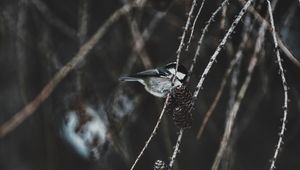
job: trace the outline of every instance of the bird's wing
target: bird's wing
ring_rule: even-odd
[[[159,71],[156,69],[150,69],[152,70],[148,70],[140,72],[126,76],[121,77],[120,76],[119,81],[139,81],[143,79],[143,78],[152,77],[158,77],[159,75]]]
[[[129,77],[141,78],[148,77],[153,77],[160,76],[159,71],[156,69],[151,69],[149,70],[148,70],[136,73],[128,76]]]

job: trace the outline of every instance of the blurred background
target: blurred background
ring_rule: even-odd
[[[193,0],[148,0],[143,7],[135,8],[114,22],[87,55],[85,59],[59,83],[55,89],[40,107],[18,127],[0,139],[0,170],[64,170],[68,169],[79,170],[118,170],[129,169],[153,129],[165,100],[156,98],[147,93],[139,83],[121,83],[117,80],[120,76],[163,65],[175,61],[176,53],[187,17]],[[82,45],[90,39],[93,35],[116,10],[131,0],[120,0],[100,1],[94,0],[0,0],[0,125],[8,120],[39,94],[42,89],[65,64],[75,56]],[[174,169],[189,170],[210,169],[220,145],[231,101],[236,99],[233,95],[239,90],[245,79],[250,59],[253,53],[261,23],[251,12],[245,15],[250,21],[252,26],[245,47],[239,48],[245,33],[245,19],[240,23],[222,51],[206,79],[198,97],[193,115],[193,124],[191,129],[185,131]],[[258,61],[246,94],[242,101],[228,148],[219,169],[239,170],[268,169],[278,138],[283,110],[283,89],[275,56],[273,40],[270,31],[266,31],[265,41],[258,55]],[[289,105],[287,129],[277,165],[277,169],[282,170],[300,169],[300,89],[300,67],[289,59],[281,49],[281,53],[289,90]],[[188,87],[193,92],[198,81],[211,56],[235,17],[244,4],[239,1],[231,1],[216,17],[204,39],[197,62]],[[300,25],[298,21],[300,16],[299,2],[295,0],[278,1],[274,13],[276,30],[283,42],[299,62],[300,58]],[[155,161],[159,159],[168,161],[176,142],[178,130],[169,117],[165,114],[158,132],[135,169],[151,170]],[[192,62],[198,41],[206,22],[222,1],[218,0],[206,1],[196,23],[189,51],[183,50],[180,61],[187,69]],[[200,139],[196,137],[205,114],[211,105],[219,89],[222,80],[231,60],[240,49],[244,52],[240,63],[236,66],[214,111]],[[266,0],[256,0],[255,7],[264,18],[267,12]],[[194,16],[199,8],[202,1],[198,1]]]

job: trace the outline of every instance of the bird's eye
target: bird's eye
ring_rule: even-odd
[[[171,74],[170,73],[168,70],[164,70],[160,69],[157,71],[159,71],[159,75],[163,76],[167,76]]]

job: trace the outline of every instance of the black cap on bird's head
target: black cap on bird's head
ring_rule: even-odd
[[[179,81],[183,83],[186,80],[188,72],[186,68],[183,65],[179,64],[178,63],[178,67],[177,71],[176,76]],[[164,66],[163,68],[169,72],[169,75],[175,75],[176,69],[176,62],[171,62],[173,63],[170,63]]]

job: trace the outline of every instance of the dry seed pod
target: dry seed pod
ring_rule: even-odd
[[[193,104],[192,95],[190,91],[184,86],[177,86],[179,87],[175,87],[171,92],[171,94],[166,110],[167,114],[172,116],[172,118],[174,121],[175,125],[179,128],[187,128],[191,126],[192,120],[192,116],[191,112],[193,108]]]
[[[170,168],[169,167],[164,161],[160,160],[156,160],[156,162],[154,164],[154,170],[169,170]]]

